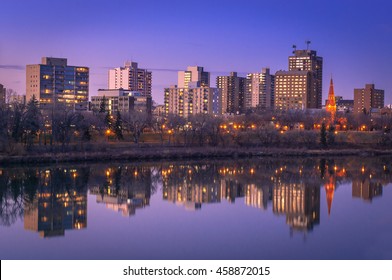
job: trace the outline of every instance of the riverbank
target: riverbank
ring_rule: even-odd
[[[392,155],[392,149],[353,149],[303,149],[281,148],[233,148],[211,147],[133,147],[128,149],[111,147],[102,151],[55,153],[45,153],[9,156],[7,155],[0,155],[0,164],[30,164],[53,163],[80,162],[108,162],[117,160],[138,161],[163,160],[189,159],[238,158],[265,157],[313,157],[368,156],[385,156]]]

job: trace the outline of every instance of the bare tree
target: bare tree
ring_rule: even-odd
[[[140,138],[143,131],[148,125],[149,121],[148,114],[144,112],[134,111],[130,111],[132,112],[124,113],[123,122],[124,128],[130,132],[132,136],[133,140],[134,143],[138,144]]]
[[[8,129],[9,125],[9,110],[8,110],[4,107],[0,107],[0,152],[4,152],[6,151],[6,147],[8,143],[9,137]]]
[[[163,117],[157,116],[152,119],[152,125],[154,132],[159,134],[160,138],[161,145],[163,145],[164,139],[164,134],[166,130],[166,121]]]
[[[171,136],[172,134],[179,135],[181,131],[186,133],[184,130],[184,128],[187,123],[187,121],[182,117],[178,115],[176,115],[170,114],[167,118],[167,124],[169,129],[169,143],[170,145]]]
[[[223,122],[223,119],[218,117],[214,117],[209,115],[207,116],[206,117],[206,126],[205,126],[207,137],[208,135],[208,140],[209,144],[213,146],[218,146],[219,142],[223,142],[222,136],[221,133],[221,126]]]
[[[206,140],[206,133],[207,131],[206,126],[210,116],[206,114],[198,114],[193,116],[192,116],[188,119],[191,123],[192,127],[193,137],[196,137],[198,141],[197,141],[199,146],[203,146]]]
[[[53,117],[53,122],[52,129],[54,133],[55,137],[55,141],[59,142],[62,146],[62,150],[65,151],[65,147],[69,144],[74,133],[79,127],[78,126],[83,118],[80,114],[73,111],[74,110],[64,108],[63,110],[56,111]]]
[[[18,95],[16,91],[12,89],[8,88],[6,90],[6,94],[5,98],[6,98],[5,100],[6,104],[11,104],[15,102],[18,102]]]

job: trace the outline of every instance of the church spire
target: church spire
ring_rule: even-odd
[[[332,77],[331,77],[329,90],[327,103],[326,104],[326,108],[327,112],[329,112],[334,115],[336,112],[336,104],[334,90],[333,80]]]

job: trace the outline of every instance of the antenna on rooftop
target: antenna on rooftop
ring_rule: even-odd
[[[306,41],[305,42],[307,46],[307,50],[309,50],[309,46],[311,42],[311,41],[308,40]]]
[[[293,51],[293,53],[295,53],[297,46],[296,45],[292,45]]]

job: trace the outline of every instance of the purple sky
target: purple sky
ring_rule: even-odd
[[[219,0],[181,1],[168,0],[164,1],[102,0],[89,1],[73,0],[62,1],[46,0],[1,0],[0,35],[0,83],[15,90],[20,94],[25,94],[25,65],[40,63],[41,56],[66,57],[70,65],[81,65],[90,67],[90,96],[96,94],[98,88],[107,88],[107,68],[122,66],[125,60],[138,61],[139,67],[153,70],[153,98],[159,103],[163,103],[163,88],[177,82],[177,70],[183,70],[189,65],[200,65],[212,73],[214,87],[216,74],[227,74],[231,71],[236,71],[243,75],[248,72],[260,71],[262,67],[270,66],[272,72],[288,69],[288,57],[291,53],[293,43],[299,48],[305,48],[305,40],[312,40],[311,48],[324,58],[324,76],[323,99],[327,96],[330,75],[334,76],[335,94],[353,99],[353,88],[364,87],[364,83],[375,83],[376,87],[385,90],[386,104],[391,104],[392,79],[390,70],[392,63],[392,2],[388,0],[359,1],[355,0],[323,0],[273,1],[255,0],[241,1]]]

